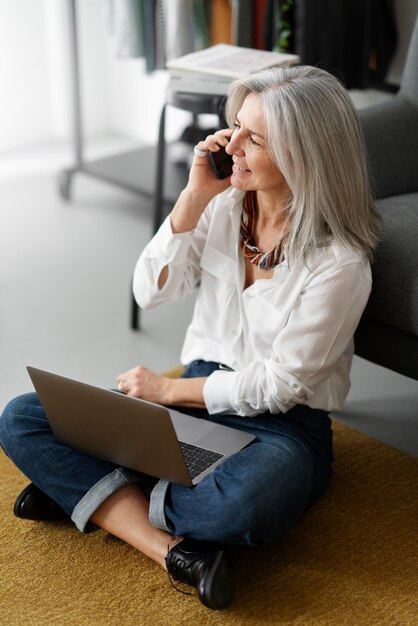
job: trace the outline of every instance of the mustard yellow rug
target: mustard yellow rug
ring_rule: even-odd
[[[18,520],[12,513],[14,498],[28,482],[0,451],[0,622],[1,626],[154,626],[201,625],[384,626],[417,626],[418,619],[418,460],[373,440],[338,423],[334,423],[336,460],[331,486],[325,495],[294,528],[288,531],[275,544],[258,548],[237,548],[233,568],[234,602],[227,611],[217,612],[204,608],[195,597],[180,594],[171,587],[164,571],[132,548],[102,531],[89,535],[82,535],[69,523],[40,523]]]

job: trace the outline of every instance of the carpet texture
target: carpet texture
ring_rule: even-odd
[[[0,626],[115,626],[240,625],[257,626],[262,624],[302,626],[416,626],[418,622],[418,503],[418,460],[335,422],[335,466],[331,486],[321,500],[291,529],[272,545],[255,548],[240,547],[236,549],[233,568],[234,602],[227,611],[217,612],[204,608],[195,597],[181,594],[172,588],[164,571],[132,548],[102,531],[84,536],[68,523],[39,523],[20,520],[12,515],[13,500],[28,481],[0,451],[0,523],[1,543],[0,566]]]

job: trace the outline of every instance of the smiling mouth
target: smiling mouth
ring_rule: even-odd
[[[234,164],[233,169],[233,171],[236,173],[240,173],[249,172],[252,171],[246,168],[243,168],[239,166],[236,164]]]

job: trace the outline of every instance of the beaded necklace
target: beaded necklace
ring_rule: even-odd
[[[249,259],[252,264],[256,265],[259,269],[268,270],[273,270],[283,259],[283,251],[285,243],[285,237],[282,238],[273,249],[267,252],[260,251],[254,240],[254,229],[258,212],[257,200],[255,191],[248,191],[244,197],[240,228],[241,238],[240,248],[244,257]]]

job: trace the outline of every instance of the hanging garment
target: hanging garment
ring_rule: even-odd
[[[253,0],[231,0],[232,12],[232,43],[235,45],[252,48],[254,47],[254,30],[255,8]]]
[[[120,58],[145,58],[147,73],[165,66],[165,45],[164,22],[163,0],[105,0],[103,5],[108,29],[112,37],[116,56]]]
[[[144,24],[143,5],[142,0],[104,0],[103,7],[106,23],[112,38],[116,56],[120,58],[135,57],[145,57]]]
[[[388,67],[396,48],[397,38],[394,8],[394,0],[295,0],[294,18],[295,22],[295,52],[300,55],[303,64],[315,65],[334,73],[341,78],[347,88],[365,88],[377,81],[382,81],[387,73]]]
[[[211,5],[211,25],[210,30],[211,38],[210,45],[215,45],[221,43],[228,44],[232,44],[232,12],[230,0],[212,0]]]

